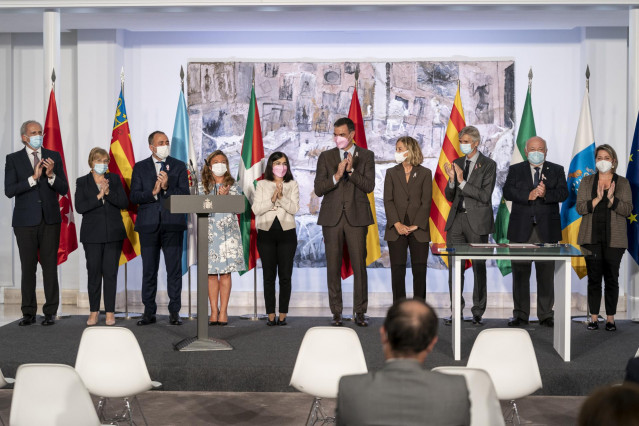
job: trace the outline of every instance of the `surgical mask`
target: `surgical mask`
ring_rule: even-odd
[[[545,155],[543,152],[537,151],[532,151],[527,154],[528,161],[532,164],[535,165],[543,163],[544,159],[545,159]]]
[[[603,160],[596,162],[596,167],[600,172],[605,173],[612,169],[612,162],[606,160]]]
[[[342,136],[334,136],[334,141],[336,145],[339,149],[343,149],[347,147],[349,143],[349,140],[346,138]]]
[[[42,146],[43,142],[43,136],[41,135],[37,135],[33,136],[29,136],[29,145],[35,150],[39,149]]]
[[[401,152],[395,152],[395,162],[399,164],[406,160],[406,159],[408,155],[408,151],[405,151]]]
[[[211,170],[215,176],[221,177],[222,176],[227,172],[227,167],[225,163],[216,163],[211,166]]]
[[[472,152],[472,144],[468,143],[460,143],[460,149],[462,153],[466,155]]]
[[[155,154],[160,160],[164,160],[168,157],[170,153],[170,149],[169,145],[167,145],[157,146]]]
[[[103,175],[107,171],[108,167],[108,164],[94,164],[93,170],[99,175]]]
[[[288,170],[286,165],[280,164],[273,166],[273,174],[278,177],[281,178],[282,178],[286,175],[287,171]]]

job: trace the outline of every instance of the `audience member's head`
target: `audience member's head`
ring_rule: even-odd
[[[433,309],[426,303],[419,299],[402,299],[395,302],[389,309],[383,325],[380,329],[381,338],[386,359],[397,358],[413,358],[423,362],[432,350],[437,341],[438,319]]]
[[[628,361],[626,368],[625,382],[631,382],[639,384],[639,358],[633,358]]]
[[[639,385],[632,383],[625,383],[622,385],[605,387],[596,391],[585,400],[580,411],[577,424],[581,426],[639,426]]]

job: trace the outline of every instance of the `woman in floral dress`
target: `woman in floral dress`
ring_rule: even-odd
[[[208,288],[211,307],[210,325],[219,325],[224,326],[228,324],[228,314],[227,310],[231,289],[231,272],[245,271],[245,266],[242,243],[237,214],[231,213],[213,213],[208,216]],[[202,172],[202,177],[199,187],[200,194],[229,195],[242,195],[241,190],[231,175],[227,156],[221,150],[216,150],[207,157]]]

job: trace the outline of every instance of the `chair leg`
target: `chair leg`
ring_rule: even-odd
[[[516,424],[519,426],[521,425],[521,421],[519,415],[517,405],[515,401],[516,400],[511,400],[510,403],[510,407],[505,411],[504,416],[505,423],[509,424],[512,423],[513,425]],[[516,418],[516,422],[515,424],[515,420]]]
[[[133,397],[138,407],[138,409],[143,419],[145,425],[148,426],[148,423],[142,409],[141,405],[137,396],[135,396]]]
[[[103,397],[100,397],[100,398],[97,405],[97,412],[98,418],[102,423],[106,422],[105,413],[107,398]]]
[[[321,398],[315,397],[312,403],[311,409],[309,415],[305,424],[307,426],[313,426],[319,423],[322,425],[331,424],[335,423],[335,418],[326,415],[321,404]]]

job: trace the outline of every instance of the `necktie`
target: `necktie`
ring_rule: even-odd
[[[34,158],[33,163],[34,173],[36,168],[36,167],[38,163],[40,160],[39,160],[37,151],[34,151],[32,154]]]
[[[468,177],[471,161],[472,160],[466,160],[465,169],[464,167],[463,174],[463,180],[466,181]],[[464,196],[460,194],[460,199],[458,205],[458,210],[463,209],[465,208],[464,201]],[[461,189],[460,192],[461,194]]]
[[[165,173],[166,171],[166,163],[162,161],[157,161],[156,163],[160,164],[160,172],[164,171]]]
[[[463,179],[466,180],[467,180],[469,172],[470,164],[471,164],[471,160],[466,160],[466,165],[463,172]]]
[[[349,174],[345,171],[343,175],[343,179],[346,181],[348,181],[349,177]],[[344,159],[347,159],[348,157],[348,152],[344,152],[344,156],[343,154]]]
[[[534,177],[533,186],[536,187],[538,186],[540,178],[540,168],[538,167],[534,167],[535,172]]]

